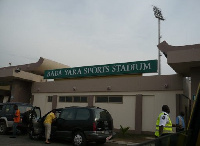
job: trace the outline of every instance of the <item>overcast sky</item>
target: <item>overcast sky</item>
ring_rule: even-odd
[[[98,65],[129,62],[151,60],[158,59],[158,21],[154,16],[152,4],[161,9],[163,15],[166,20],[161,22],[161,42],[165,40],[171,45],[178,46],[196,44],[200,43],[200,0],[109,0],[0,0],[0,67],[8,66],[11,62],[13,66],[37,62],[41,56],[42,57],[64,64],[74,67]],[[167,64],[164,54],[161,58],[161,74],[176,74]]]

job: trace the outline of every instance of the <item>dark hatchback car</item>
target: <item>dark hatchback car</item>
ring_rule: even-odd
[[[68,107],[66,108],[60,109],[56,109],[56,116],[57,118],[53,124],[52,123],[51,138],[52,138],[68,140],[72,141],[74,146],[82,146],[87,144],[87,142],[95,142],[99,144],[103,144],[106,142],[106,138],[111,137],[114,135],[113,128],[113,120],[110,114],[107,110],[96,107]],[[29,135],[31,139],[38,138],[44,136],[44,128],[45,130],[43,123],[48,113],[46,115],[41,118],[37,119],[39,118],[36,116],[32,116],[32,122]],[[37,113],[39,113],[38,110]]]

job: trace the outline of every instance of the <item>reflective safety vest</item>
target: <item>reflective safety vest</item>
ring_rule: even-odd
[[[15,111],[14,116],[14,121],[15,123],[19,123],[20,121],[20,113],[19,109]]]
[[[163,127],[163,133],[162,134],[168,133],[172,133],[173,132],[172,129],[172,123],[168,115],[167,114],[169,122],[164,126]],[[163,114],[164,115],[163,111],[161,114],[160,113],[157,119],[156,126],[155,136],[159,137],[160,136],[159,133],[159,128],[160,118]]]

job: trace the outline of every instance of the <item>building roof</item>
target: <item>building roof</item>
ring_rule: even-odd
[[[69,68],[69,66],[63,64],[47,59],[40,57],[40,58],[37,63],[33,63],[22,65],[12,66],[0,68],[0,86],[4,86],[9,85],[12,80],[15,79],[19,79],[36,82],[39,82],[43,80],[44,71],[46,70],[64,68]]]
[[[42,75],[42,76],[44,75],[44,71],[47,70],[56,69],[65,68],[69,68],[69,66],[67,65],[62,64],[51,60],[40,57],[41,58],[37,61],[39,62],[33,63],[22,65],[12,66],[0,68],[0,71],[8,69],[14,69],[18,70],[18,69],[23,71],[32,73],[38,75]]]
[[[168,65],[172,68],[175,72],[184,76],[191,76],[191,70],[192,68],[196,68],[200,67],[200,44],[189,45],[181,46],[173,46],[169,45],[166,41],[164,41],[158,45],[159,50],[163,52],[164,55],[166,56]]]

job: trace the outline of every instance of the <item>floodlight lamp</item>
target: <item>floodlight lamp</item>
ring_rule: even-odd
[[[165,20],[164,19],[162,15],[161,10],[155,6],[153,6],[153,9],[155,17],[161,20]]]

